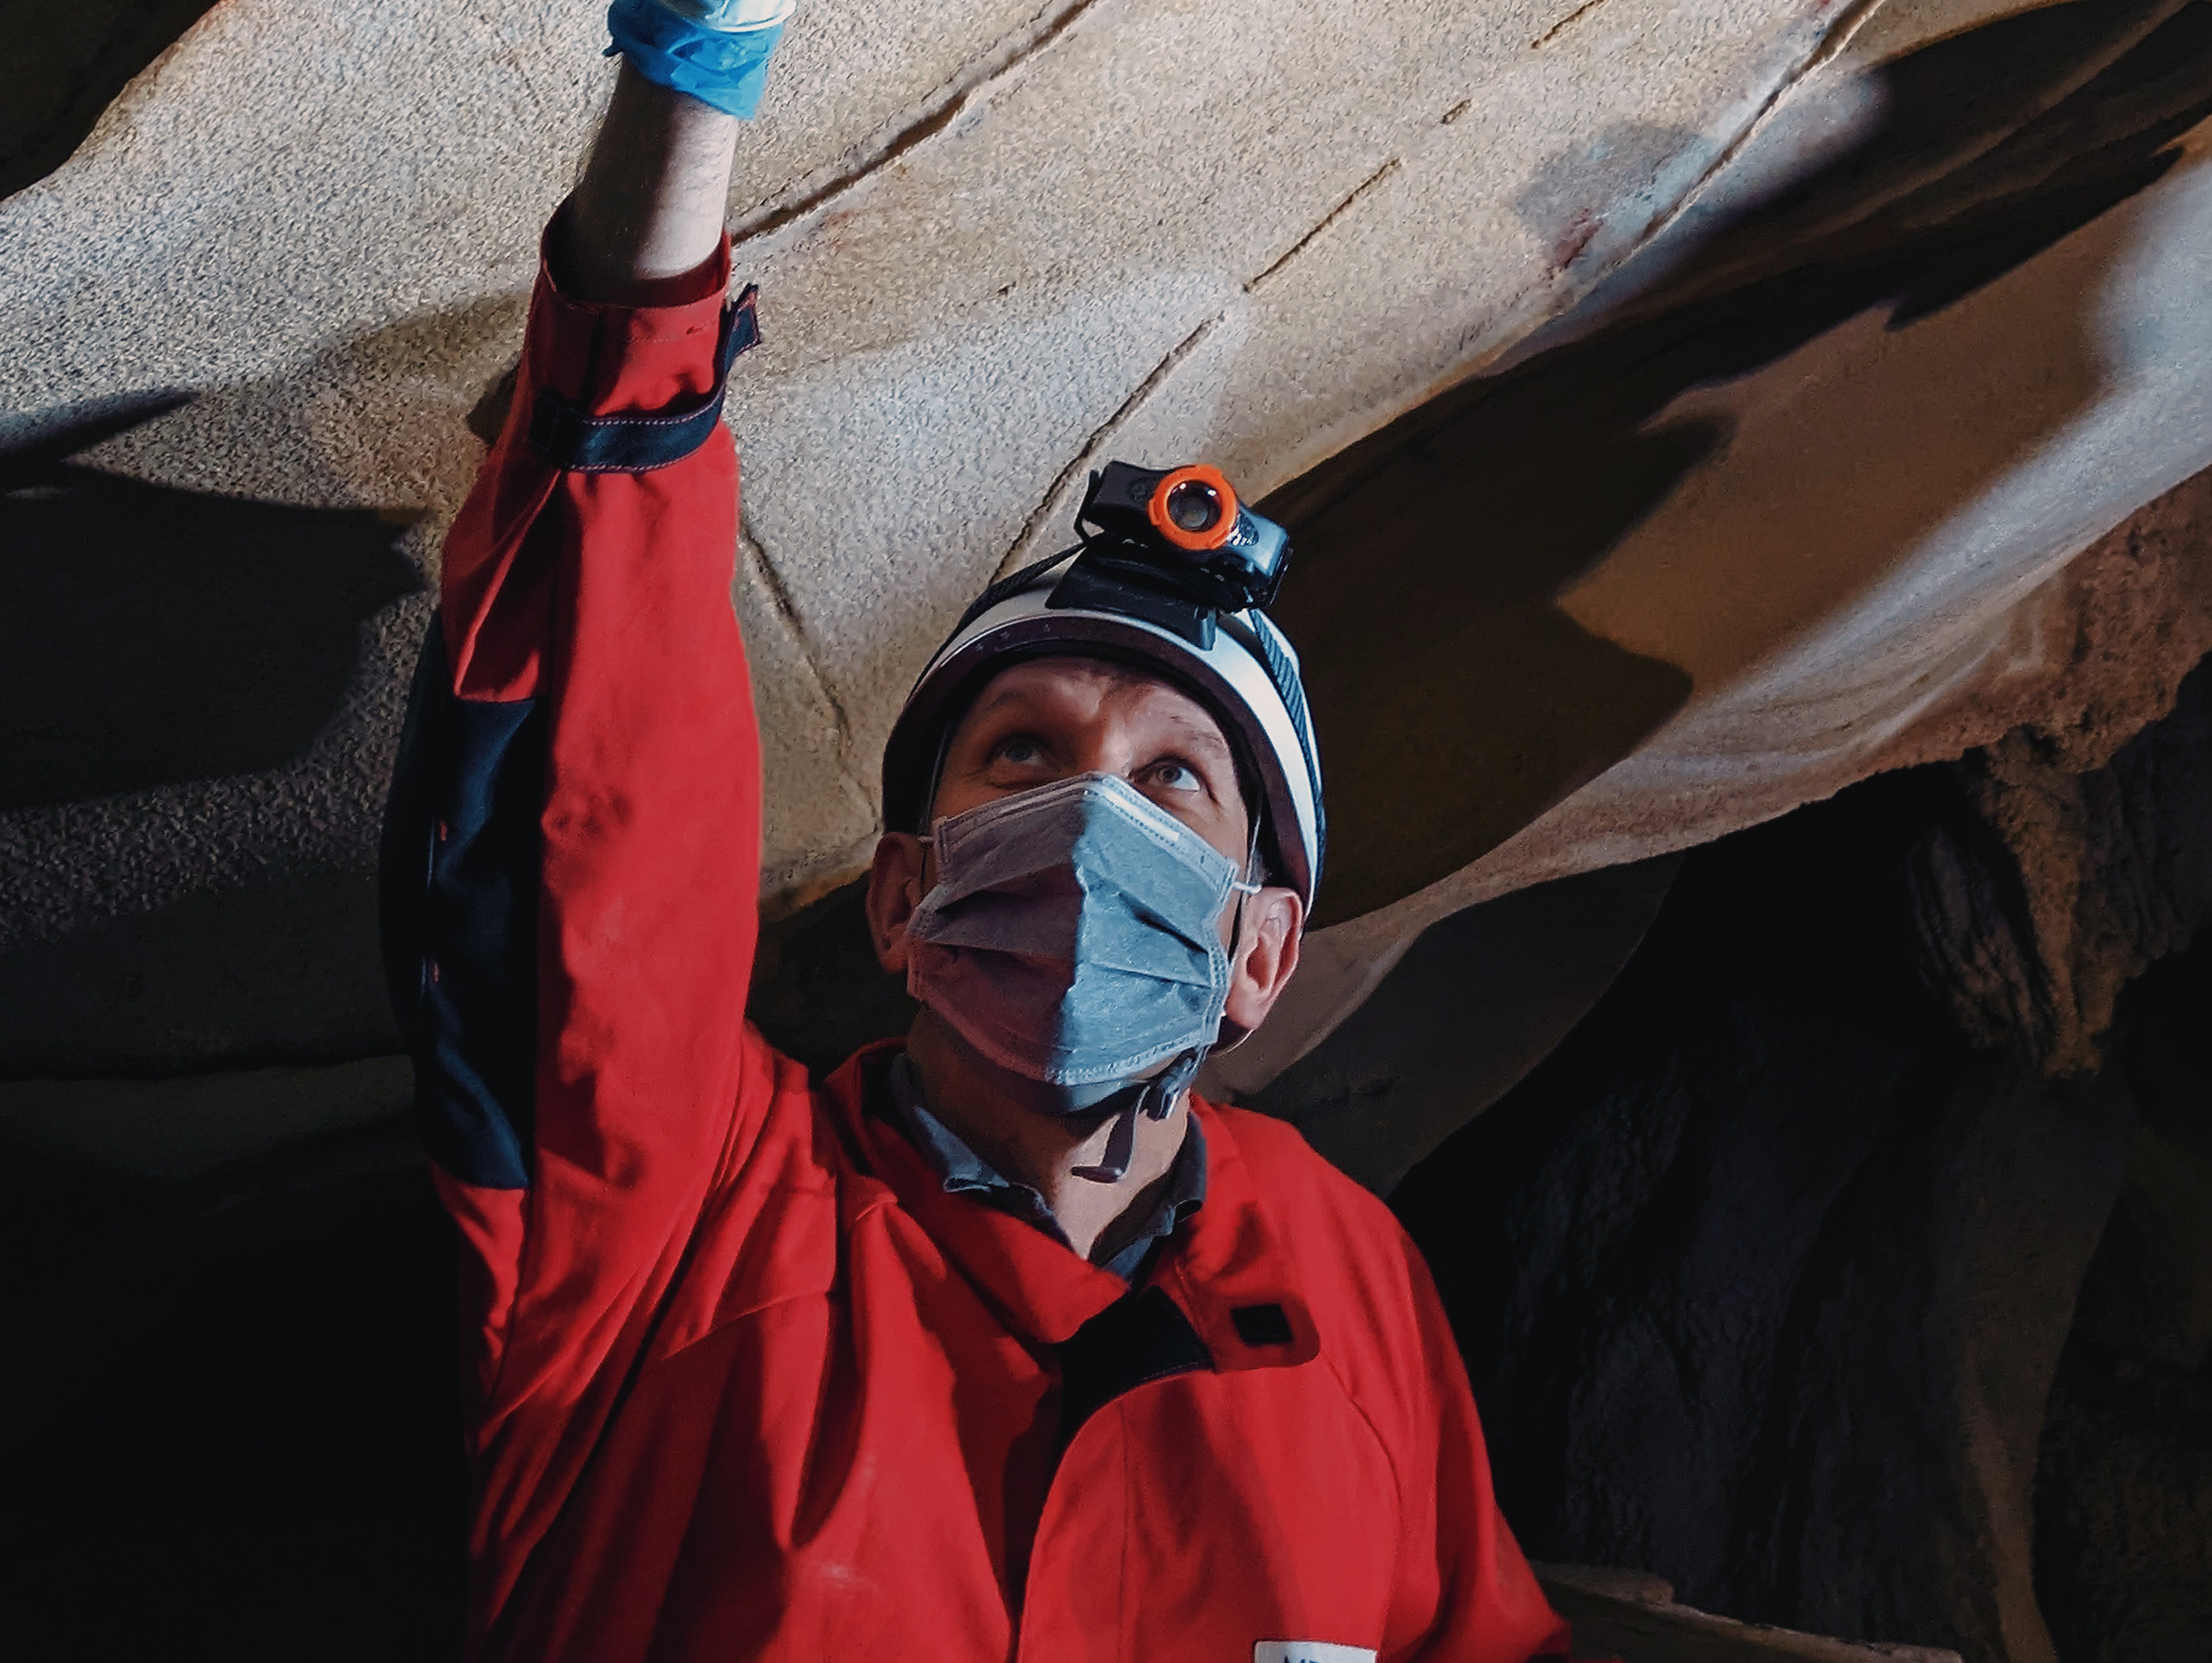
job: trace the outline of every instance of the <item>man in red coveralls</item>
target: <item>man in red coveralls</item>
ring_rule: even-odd
[[[1429,1278],[1389,1213],[1277,1122],[1197,1101],[1186,1087],[1206,1048],[1259,1024],[1291,974],[1322,854],[1321,782],[1292,652],[1259,609],[1281,572],[1283,539],[1209,469],[1107,469],[1086,505],[1084,545],[990,590],[924,672],[890,741],[868,914],[880,956],[923,1003],[908,1042],[868,1048],[818,1083],[742,1020],[756,932],[760,771],[747,667],[731,601],[738,477],[721,388],[754,330],[751,290],[732,304],[722,216],[734,146],[782,21],[771,0],[618,0],[609,19],[624,65],[583,181],[547,230],[512,415],[447,542],[438,617],[418,669],[385,836],[386,959],[418,1064],[418,1119],[465,1248],[474,1657],[604,1662],[715,1658],[1324,1663],[1406,1658],[1508,1663],[1564,1652],[1566,1637],[1496,1509],[1470,1388]]]

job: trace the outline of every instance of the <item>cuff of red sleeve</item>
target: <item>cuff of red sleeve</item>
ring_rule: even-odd
[[[705,393],[714,381],[713,353],[731,269],[729,242],[724,237],[709,258],[688,272],[636,287],[617,302],[576,300],[562,290],[550,252],[558,244],[563,205],[541,241],[539,295],[532,309],[528,355],[538,369],[540,382],[597,416],[622,409],[654,409],[677,398]]]
[[[712,29],[676,14],[651,0],[614,0],[608,10],[609,56],[620,53],[648,80],[695,98],[738,118],[748,119],[755,113],[764,91],[770,60],[782,36],[783,24],[735,31]]]

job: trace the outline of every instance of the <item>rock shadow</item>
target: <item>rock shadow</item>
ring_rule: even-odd
[[[1851,1638],[1952,1646],[1994,1659],[2032,1624],[2026,1539],[2000,1506],[2023,1492],[2073,1287],[2102,1226],[2127,1134],[2127,1107],[2097,1083],[2043,1081],[2011,1056],[1977,1056],[1917,978],[1901,891],[1905,855],[1924,821],[1926,782],[1909,773],[1865,783],[1834,799],[1692,852],[1640,952],[1574,1033],[1499,1103],[1410,1174],[1391,1199],[1435,1272],[1475,1384],[1506,1517],[1533,1556],[1654,1570],[1701,1609]]]
[[[1576,1031],[1494,1107],[1410,1174],[1391,1199],[1434,1269],[1477,1386],[1504,1512],[1534,1555],[1656,1571],[1700,1607],[1831,1634],[1956,1647],[1969,1657],[2100,1659],[2206,1656],[2212,1473],[2212,1111],[2205,1007],[2212,994],[2211,661],[2185,678],[2170,710],[2086,773],[2051,763],[2030,788],[2081,804],[2068,834],[2000,821],[1971,792],[1994,754],[1890,773],[1690,853],[1641,949]],[[2004,1027],[1980,1014],[1987,965],[2018,960],[2002,904],[1939,916],[1926,906],[1925,874],[1937,849],[1965,890],[1986,897],[2063,882],[2085,938],[2034,949],[2127,977],[2100,1069],[2056,1075],[2047,1027],[2023,1000]]]
[[[21,1079],[178,1073],[218,1067],[324,1062],[394,1052],[401,1043],[385,998],[379,966],[374,874],[325,862],[297,862],[234,889],[204,889],[142,914],[117,917],[0,955],[0,1076]]]
[[[1670,886],[1681,856],[1666,855],[1537,884],[1463,911],[1425,930],[1365,1002],[1331,1033],[1258,1091],[1239,1098],[1240,1104],[1288,1120],[1332,1163],[1379,1195],[1388,1196],[1407,1172],[1513,1086],[1581,1021],[1640,947]]]
[[[411,658],[428,616],[432,534],[465,495],[480,453],[464,426],[467,407],[522,326],[520,296],[406,318],[270,378],[157,397],[127,396],[7,419],[0,430],[0,565],[11,604],[0,612],[0,1075],[166,1072],[280,1060],[330,1061],[397,1049],[375,948],[373,832]],[[396,482],[405,506],[365,507]],[[147,483],[182,478],[213,490]]]
[[[72,419],[30,444],[0,454],[0,586],[12,597],[0,623],[0,809],[64,803],[170,784],[269,770],[299,757],[339,710],[359,663],[360,624],[422,584],[397,544],[408,519],[372,511],[297,507],[150,484],[69,461],[74,454],[187,402],[174,395]]]

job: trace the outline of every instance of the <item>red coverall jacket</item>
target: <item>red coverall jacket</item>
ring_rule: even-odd
[[[1496,1507],[1469,1385],[1423,1264],[1384,1208],[1267,1118],[1198,1103],[1210,1164],[1207,1196],[1133,1290],[1024,1223],[953,1195],[872,1105],[889,1047],[870,1049],[818,1084],[742,1020],[756,933],[760,765],[746,661],[732,606],[737,470],[718,400],[729,351],[750,340],[750,303],[724,312],[727,253],[650,308],[580,305],[539,277],[512,415],[446,546],[440,614],[419,671],[385,837],[387,960],[418,1058],[420,1127],[464,1240],[473,1508],[472,1655],[512,1659],[1237,1663],[1414,1658],[1517,1663],[1567,1642]]]

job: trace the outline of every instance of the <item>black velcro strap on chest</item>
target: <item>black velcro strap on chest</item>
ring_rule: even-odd
[[[540,390],[526,435],[529,447],[544,461],[567,472],[643,472],[664,467],[689,455],[704,443],[722,416],[729,372],[736,357],[758,343],[757,286],[749,285],[722,311],[715,357],[715,379],[710,393],[696,403],[652,415],[628,415],[593,419],[552,389]]]

